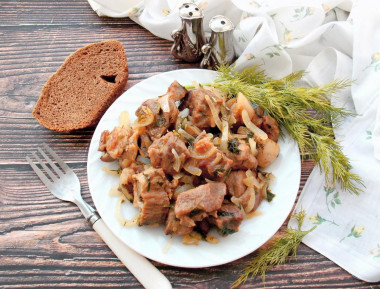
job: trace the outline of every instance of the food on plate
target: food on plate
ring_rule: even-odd
[[[131,124],[125,111],[120,118],[120,124],[111,130],[102,131],[98,150],[102,152],[101,161],[117,161],[119,165],[119,192],[139,210],[138,225],[163,225],[165,234],[186,236],[188,243],[194,243],[191,237],[200,234],[207,240],[215,239],[206,236],[213,227],[223,236],[237,232],[244,219],[253,215],[263,200],[271,201],[274,195],[268,188],[273,174],[261,170],[270,165],[278,156],[280,149],[277,143],[279,129],[275,120],[269,116],[259,107],[254,108],[241,92],[235,97],[229,96],[214,88],[195,84],[195,88],[187,90],[175,80],[163,96],[144,101],[135,113],[137,118],[135,122]]]
[[[52,75],[44,86],[40,96],[33,110],[33,115],[39,123],[49,129],[60,132],[70,131],[95,125],[106,110],[113,102],[124,91],[128,77],[128,66],[124,48],[121,43],[115,40],[109,40],[103,42],[91,44],[79,49],[68,57],[60,68]]]

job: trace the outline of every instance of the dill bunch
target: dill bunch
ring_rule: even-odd
[[[265,272],[276,265],[280,265],[295,258],[296,256],[297,250],[304,236],[315,229],[316,225],[309,230],[303,232],[301,229],[306,214],[304,210],[302,210],[297,214],[291,216],[296,219],[298,223],[298,229],[287,228],[284,234],[274,238],[274,240],[265,248],[261,249],[253,259],[245,268],[237,280],[232,284],[231,288],[235,288],[244,283],[251,277],[261,276],[264,283],[265,281]]]
[[[350,81],[334,80],[323,86],[310,87],[294,86],[303,75],[302,71],[290,74],[282,79],[275,80],[268,77],[256,67],[249,67],[240,72],[228,65],[222,65],[217,69],[218,77],[212,85],[233,96],[241,91],[251,102],[260,106],[277,121],[280,126],[285,128],[289,134],[298,144],[302,158],[311,157],[324,173],[326,181],[335,185],[339,182],[343,190],[359,194],[363,183],[359,176],[350,172],[351,167],[349,158],[344,155],[341,145],[335,139],[332,123],[338,125],[344,118],[353,114],[342,108],[332,106],[328,97],[333,97],[337,91],[350,85]],[[330,181],[330,174],[333,176]]]

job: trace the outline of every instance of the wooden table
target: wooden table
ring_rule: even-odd
[[[91,128],[69,133],[58,133],[47,130],[36,122],[31,113],[42,87],[52,73],[56,71],[68,55],[84,45],[108,39],[116,39],[122,42],[127,52],[130,74],[127,88],[153,75],[171,70],[198,66],[179,61],[173,58],[170,52],[171,42],[158,38],[128,19],[99,18],[85,0],[27,1],[11,1],[3,0],[0,4],[0,218],[0,286],[4,288],[49,287],[117,287],[140,288],[139,284],[86,222],[76,207],[58,200],[49,193],[26,162],[25,157],[44,142],[49,143],[80,177],[84,198],[92,204],[86,176],[86,161],[89,144],[95,128]],[[266,280],[266,288],[352,288],[380,288],[380,284],[369,284],[356,279],[323,256],[301,244],[297,260],[285,265],[278,266],[268,272]],[[204,269],[190,269],[176,268],[153,262],[168,278],[175,288],[228,288],[255,254],[248,256],[226,265]],[[301,190],[313,166],[311,160],[302,164]],[[248,281],[242,288],[261,288],[265,285],[259,279]]]

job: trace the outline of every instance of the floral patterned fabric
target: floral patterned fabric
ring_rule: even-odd
[[[208,22],[214,16],[220,14],[227,16],[235,24],[234,37],[235,50],[238,56],[235,64],[238,69],[260,64],[267,74],[275,78],[280,78],[292,72],[302,70],[307,71],[302,84],[311,86],[324,84],[335,78],[353,80],[352,87],[342,90],[331,102],[337,106],[344,107],[358,115],[347,119],[335,132],[337,139],[343,147],[344,152],[350,159],[353,166],[352,171],[362,177],[365,187],[359,196],[348,193],[325,182],[324,174],[317,167],[313,170],[300,196],[296,210],[305,209],[309,217],[304,224],[306,230],[316,225],[318,227],[304,238],[303,242],[327,257],[360,279],[370,282],[380,282],[380,117],[380,18],[378,14],[380,10],[380,1],[320,0],[190,0],[186,1],[154,0],[137,1],[133,0],[88,0],[93,9],[101,16],[120,17],[129,17],[159,37],[171,40],[170,33],[181,25],[178,8],[183,2],[193,2],[203,9],[205,15],[203,23],[207,37],[210,33]]]

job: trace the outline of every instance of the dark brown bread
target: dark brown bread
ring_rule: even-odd
[[[91,44],[80,49],[75,52],[68,57],[58,71],[51,76],[43,88],[40,96],[33,110],[33,114],[39,123],[49,129],[60,132],[65,132],[83,128],[95,125],[99,120],[106,110],[120,94],[124,91],[128,77],[128,69],[125,51],[121,43],[115,40],[110,40],[102,42]]]

